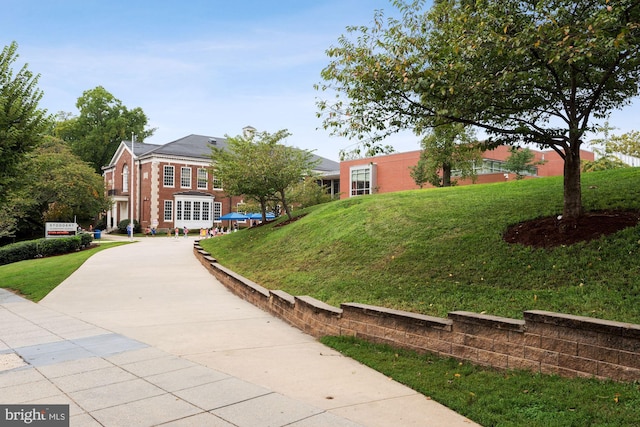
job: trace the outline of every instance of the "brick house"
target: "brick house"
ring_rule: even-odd
[[[208,228],[221,223],[219,219],[224,214],[238,210],[238,206],[243,204],[243,197],[226,195],[221,182],[210,174],[212,146],[226,148],[226,138],[192,135],[161,145],[156,145],[123,141],[107,166],[103,167],[103,174],[106,191],[112,202],[112,207],[106,214],[106,226],[108,230],[115,228],[120,221],[130,218],[133,209],[133,218],[138,221],[143,228],[155,227],[160,231],[184,226],[193,230]],[[320,162],[315,170],[323,184],[328,185],[331,192],[337,194],[339,190],[339,163],[313,155]],[[132,146],[136,157],[132,160]]]
[[[377,193],[386,193],[420,188],[410,176],[410,167],[416,166],[420,158],[421,150],[367,158],[344,161],[340,163],[340,180],[345,191],[341,195],[341,199],[359,195]],[[477,179],[475,183],[485,183],[502,182],[515,179],[516,175],[505,170],[503,166],[510,154],[508,146],[500,146],[492,150],[485,151],[482,156],[482,162],[476,166]],[[536,167],[536,172],[526,178],[553,176],[563,175],[564,161],[554,150],[543,151],[531,150],[534,155],[534,162],[544,160],[545,163]],[[594,153],[589,151],[581,150],[581,159],[594,161]],[[456,185],[468,185],[474,183],[469,179],[460,179]],[[429,183],[422,187],[432,187]]]

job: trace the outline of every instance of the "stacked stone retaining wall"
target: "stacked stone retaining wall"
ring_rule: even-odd
[[[202,264],[233,293],[315,337],[330,335],[354,336],[370,341],[454,358],[501,369],[521,369],[570,377],[591,377],[621,381],[640,381],[640,325],[536,310],[524,311],[524,320],[514,319],[462,311],[449,312],[447,318],[441,318],[357,303],[343,303],[339,309],[308,296],[293,296],[281,290],[269,290],[237,274],[221,265],[195,242],[194,252]]]

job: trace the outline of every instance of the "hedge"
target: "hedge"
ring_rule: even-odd
[[[48,239],[44,238],[40,239],[20,242],[0,247],[0,265],[3,265],[24,260],[64,254],[76,251],[88,246],[93,241],[93,234],[89,233],[82,233],[72,237]]]

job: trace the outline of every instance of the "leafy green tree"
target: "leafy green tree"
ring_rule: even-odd
[[[428,163],[427,156],[425,151],[422,151],[419,158],[418,162],[415,166],[409,167],[411,177],[421,190],[425,183],[433,182],[434,181],[438,182],[439,178],[436,172],[436,176],[429,176]]]
[[[590,172],[606,170],[629,167],[629,165],[625,163],[617,157],[605,155],[593,161],[582,161],[582,172]]]
[[[452,171],[455,170],[459,173],[461,178],[475,178],[474,163],[481,160],[481,152],[478,147],[474,132],[470,129],[461,124],[445,124],[433,128],[423,139],[421,143],[423,152],[417,168],[424,168],[423,172],[419,169],[411,170],[415,174],[424,173],[425,182],[437,187],[448,187],[456,182],[452,178]]]
[[[617,153],[640,158],[640,132],[635,130],[619,135],[612,135],[604,142],[606,151],[610,153]]]
[[[319,185],[316,178],[312,176],[308,176],[303,179],[293,184],[288,190],[290,196],[289,198],[291,202],[303,208],[329,202],[332,196],[328,194],[326,186]]]
[[[343,36],[326,52],[332,60],[322,72],[323,83],[315,87],[336,94],[335,101],[318,101],[318,113],[323,119],[323,125],[339,135],[357,137],[372,131],[378,132],[378,142],[391,133],[410,128],[420,135],[427,128],[445,121],[481,127],[489,136],[484,146],[535,144],[556,151],[564,160],[564,218],[571,219],[582,214],[580,175],[580,149],[586,133],[594,130],[593,120],[606,118],[612,109],[626,105],[638,93],[640,77],[640,2],[633,0],[604,1],[590,0],[479,0],[436,0],[430,11],[423,11],[424,2],[395,0],[393,4],[402,12],[402,19],[385,19],[382,11],[376,12],[372,27],[347,27],[353,38]]]
[[[54,136],[60,138],[69,144],[74,154],[90,164],[96,172],[101,173],[101,168],[108,164],[120,144],[123,140],[130,139],[132,134],[136,134],[136,140],[142,142],[154,133],[155,129],[147,129],[148,119],[142,109],[138,107],[130,110],[125,106],[101,85],[93,89],[85,91],[82,96],[78,98],[76,105],[79,111],[79,116],[72,116],[67,113],[62,112],[58,114],[58,119],[54,131]]]
[[[505,169],[516,174],[516,179],[519,180],[524,178],[525,174],[534,174],[536,171],[536,166],[544,163],[544,161],[534,161],[535,155],[530,149],[526,147],[522,149],[513,146],[509,148],[510,154],[507,158],[504,165]]]
[[[212,161],[215,175],[224,183],[225,191],[229,194],[238,196],[243,195],[255,201],[260,205],[263,218],[266,222],[267,205],[270,200],[277,199],[289,218],[292,218],[287,197],[287,190],[291,185],[300,180],[310,173],[315,163],[310,152],[283,145],[279,142],[290,135],[287,130],[280,130],[275,133],[259,132],[246,136],[228,137],[226,149],[212,147]]]
[[[640,157],[640,133],[636,131],[632,131],[619,136],[611,134],[611,131],[615,129],[606,122],[599,130],[603,133],[603,137],[589,141],[598,157],[595,161],[582,161],[582,172],[589,172],[626,167],[630,166],[619,158],[620,154],[636,157]]]
[[[72,154],[68,146],[62,141],[52,137],[46,137],[30,157],[21,164],[23,175],[20,188],[13,194],[15,202],[14,206],[19,215],[18,231],[23,235],[30,233],[41,234],[45,221],[57,221],[90,220],[109,207],[109,202],[105,196],[103,180],[88,164]]]
[[[19,165],[22,159],[37,146],[49,124],[46,110],[40,109],[38,105],[43,94],[37,87],[39,75],[35,75],[28,69],[26,64],[14,75],[13,66],[18,57],[17,51],[18,46],[14,41],[9,46],[5,46],[0,54],[0,204],[5,200],[17,174],[22,174]]]

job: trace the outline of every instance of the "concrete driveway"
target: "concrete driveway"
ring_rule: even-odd
[[[319,343],[311,337],[233,295],[198,262],[192,252],[194,239],[157,237],[140,238],[135,243],[99,252],[39,303],[38,307],[100,330],[99,336],[120,337],[127,351],[101,357],[118,367],[135,365],[132,379],[126,376],[117,384],[140,380],[140,387],[149,388],[149,377],[161,375],[166,384],[161,388],[169,395],[160,394],[111,405],[114,417],[127,408],[147,408],[165,404],[162,399],[184,402],[183,415],[149,421],[143,418],[138,425],[156,425],[171,421],[181,425],[279,425],[310,426],[320,425],[407,426],[471,426],[472,422],[445,407]],[[115,418],[97,416],[91,410],[79,405],[78,415],[88,415],[103,425],[113,425]],[[216,424],[209,418],[198,418],[215,414]],[[163,360],[156,367],[151,360]],[[152,385],[160,387],[157,380]]]

